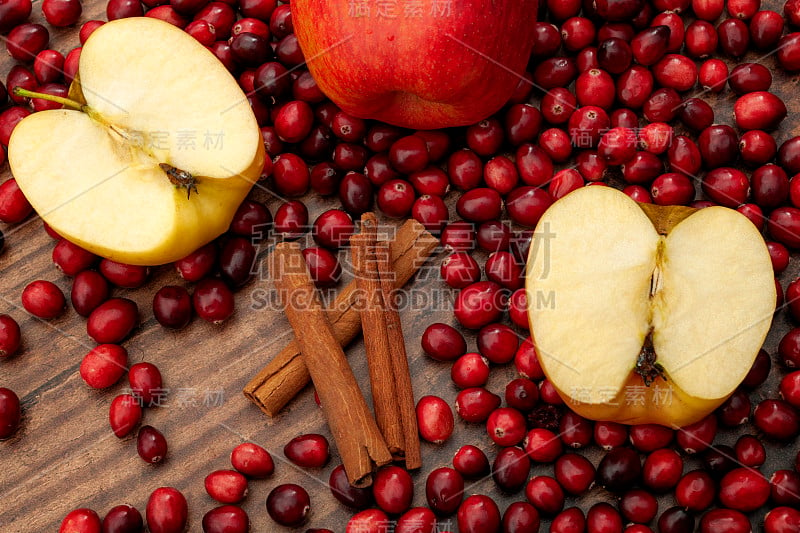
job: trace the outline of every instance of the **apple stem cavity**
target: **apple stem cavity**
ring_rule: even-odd
[[[638,357],[635,370],[643,379],[645,386],[649,386],[659,377],[665,381],[667,381],[663,368],[660,364],[656,362],[656,354],[653,347],[652,340],[652,330],[647,336],[641,351]]]
[[[25,89],[19,86],[13,88],[13,93],[17,96],[28,98],[33,98],[56,102],[66,107],[80,111],[86,111],[87,106],[76,101],[68,98],[57,96]]]
[[[160,163],[159,166],[167,175],[171,183],[177,187],[175,188],[183,188],[187,189],[187,200],[191,197],[192,192],[198,193],[196,185],[197,181],[192,174],[187,171],[179,169],[166,163]]]

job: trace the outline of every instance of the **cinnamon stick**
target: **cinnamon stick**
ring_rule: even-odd
[[[292,340],[288,345],[271,360],[245,387],[242,393],[269,416],[274,416],[309,383],[310,377],[296,340]],[[424,263],[438,244],[438,240],[425,230],[423,226],[414,220],[409,220],[401,226],[389,246],[391,263],[396,273],[394,288],[402,288]],[[351,282],[341,290],[327,313],[327,317],[333,328],[336,339],[343,347],[352,341],[361,331],[361,320],[358,312],[354,307],[356,299],[356,289],[355,282]]]
[[[376,249],[377,263],[385,309],[388,342],[397,397],[396,401],[402,427],[404,459],[406,469],[413,470],[422,467],[420,445],[412,383],[403,333],[399,314],[395,308],[393,296],[397,274],[394,270],[389,259],[390,255],[389,244],[385,242],[379,242]]]
[[[371,387],[373,408],[378,426],[394,459],[398,460],[404,457],[404,441],[402,424],[398,407],[393,365],[391,359],[384,304],[375,251],[377,240],[377,220],[373,214],[365,213],[361,220],[361,233],[353,235],[350,240],[353,271],[356,282],[358,307],[360,314]]]
[[[288,319],[304,357],[350,483],[358,488],[371,485],[373,468],[389,463],[393,459],[361,392],[340,344],[336,339],[297,243],[281,243],[276,246],[273,252],[277,271],[273,277]]]

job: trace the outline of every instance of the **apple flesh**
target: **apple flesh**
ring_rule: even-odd
[[[176,27],[154,18],[125,18],[102,25],[87,40],[81,54],[78,73],[80,81],[69,94],[78,100],[68,108],[30,114],[14,128],[9,144],[9,163],[20,187],[40,216],[60,235],[101,256],[121,262],[144,265],[164,264],[181,258],[226,231],[235,211],[260,176],[264,161],[264,149],[256,119],[238,84],[211,52]],[[191,177],[191,184],[175,185],[176,177]]]
[[[428,129],[468,125],[486,118],[504,105],[522,79],[532,49],[534,36],[531,29],[536,19],[537,0],[495,0],[489,4],[478,0],[419,2],[417,7],[413,2],[344,2],[340,0],[292,0],[292,10],[295,33],[312,75],[323,92],[343,110],[358,117],[376,119],[407,128]]]
[[[722,403],[745,378],[769,330],[776,302],[774,277],[767,247],[753,223],[736,211],[718,206],[700,210],[652,206],[644,208],[619,191],[609,187],[588,187],[576,190],[550,206],[536,226],[528,262],[526,286],[532,335],[544,372],[572,409],[586,418],[635,424],[652,422],[676,428],[701,419]]]

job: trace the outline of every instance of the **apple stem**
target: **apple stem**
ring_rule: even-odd
[[[68,98],[48,94],[25,89],[19,86],[15,86],[12,92],[17,96],[28,98],[36,98],[55,102],[61,104],[66,107],[81,111],[84,111],[85,105]]]

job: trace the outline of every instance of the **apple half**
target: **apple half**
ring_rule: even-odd
[[[79,61],[79,86],[74,84],[69,94],[78,101],[67,103],[72,109],[49,110],[32,114],[17,125],[9,141],[8,154],[12,174],[37,213],[60,235],[103,257],[130,264],[155,265],[177,260],[226,231],[236,210],[262,172],[265,154],[259,128],[246,96],[231,75],[208,49],[175,26],[153,18],[140,17],[116,20],[100,26],[85,43]]]
[[[641,205],[612,187],[592,186],[574,191],[552,205],[541,218],[535,230],[527,265],[526,289],[531,333],[543,370],[570,408],[589,419],[615,421],[629,424],[656,423],[676,428],[702,419],[728,398],[746,376],[769,330],[777,299],[770,257],[762,236],[748,219],[734,210],[716,206],[703,209]]]

